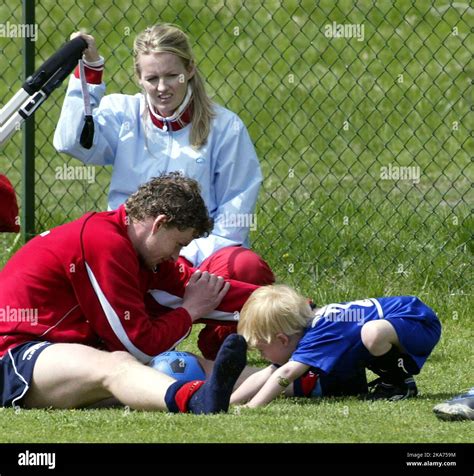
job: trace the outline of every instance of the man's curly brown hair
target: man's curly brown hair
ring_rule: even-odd
[[[208,211],[200,193],[199,183],[193,179],[184,176],[178,172],[171,172],[154,178],[140,186],[136,193],[130,196],[125,203],[125,207],[128,217],[135,221],[139,221],[149,218],[154,218],[165,214],[168,218],[167,227],[175,227],[182,231],[189,228],[194,229],[194,237],[197,238],[208,235],[213,229],[213,220],[209,216]]]

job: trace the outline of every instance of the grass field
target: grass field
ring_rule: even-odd
[[[246,123],[260,158],[265,178],[258,206],[258,228],[253,234],[254,248],[270,263],[280,281],[292,284],[321,304],[372,296],[414,293],[436,310],[443,324],[443,337],[417,380],[421,396],[415,400],[394,404],[385,402],[371,403],[348,399],[318,401],[278,400],[265,409],[208,417],[143,413],[123,410],[19,411],[0,409],[2,442],[472,442],[472,423],[445,423],[435,420],[432,405],[473,384],[472,251],[473,151],[469,88],[472,65],[472,8],[461,2],[386,2],[310,1],[225,1],[136,1],[125,12],[109,1],[84,3],[41,1],[37,7],[39,58],[46,59],[74,30],[84,26],[94,33],[107,62],[106,77],[108,92],[136,93],[130,51],[135,34],[158,19],[182,25],[195,41],[195,54],[215,100],[238,113]],[[36,114],[37,127],[36,196],[37,227],[39,231],[77,217],[89,209],[105,209],[110,170],[98,169],[95,184],[56,180],[55,167],[79,163],[55,152],[51,141],[64,93],[64,85]],[[1,102],[6,102],[21,84],[21,41],[0,38],[0,45],[10,65],[2,73]],[[18,186],[21,182],[21,134],[16,135],[0,150],[0,169]],[[365,39],[325,37],[324,24],[365,24]],[[420,180],[382,180],[381,169],[387,166],[419,166]],[[0,269],[11,254],[13,236],[0,235]],[[21,22],[21,11],[2,3],[0,21]],[[195,351],[195,331],[181,348]],[[251,354],[252,364],[262,363]]]
[[[454,326],[445,326],[445,335],[420,375],[417,379],[420,395],[417,399],[396,403],[378,401],[371,403],[352,398],[332,398],[319,401],[302,399],[279,399],[264,409],[232,409],[228,415],[199,416],[183,414],[176,415],[133,411],[126,409],[62,410],[32,410],[15,412],[11,409],[0,409],[3,442],[34,442],[53,443],[57,442],[186,443],[322,443],[374,443],[406,443],[439,442],[462,443],[472,442],[472,422],[439,422],[432,412],[433,405],[451,396],[453,392],[465,387],[472,365],[472,352],[465,348],[473,336],[462,331],[467,322]],[[252,355],[249,362],[258,365],[259,361]],[[187,344],[181,348],[193,349],[192,345]],[[463,347],[466,352],[459,353]]]

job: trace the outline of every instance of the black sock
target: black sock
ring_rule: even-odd
[[[406,379],[419,372],[419,370],[416,364],[408,354],[401,353],[398,349],[393,346],[387,353],[373,359],[368,368],[382,378],[384,382],[389,383],[398,384],[403,383]]]
[[[193,413],[198,414],[207,414],[225,412],[228,410],[230,398],[235,384],[246,364],[246,357],[247,345],[245,340],[242,336],[235,334],[230,334],[224,341],[217,355],[211,376],[191,397],[188,404],[188,410]]]

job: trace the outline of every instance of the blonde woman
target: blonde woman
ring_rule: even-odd
[[[199,182],[203,199],[215,224],[210,236],[194,240],[181,251],[178,263],[184,266],[190,266],[227,278],[257,284],[269,284],[275,281],[271,269],[261,258],[249,249],[248,235],[262,177],[258,160],[246,127],[236,114],[212,102],[206,93],[203,80],[196,64],[187,35],[174,25],[160,24],[146,29],[137,36],[134,43],[135,74],[142,91],[134,95],[116,94],[105,95],[105,85],[102,79],[104,71],[104,59],[99,55],[94,36],[76,32],[72,37],[81,36],[89,43],[83,58],[84,65],[82,86],[78,67],[71,78],[54,138],[54,144],[57,150],[68,154],[88,164],[111,165],[113,170],[108,199],[109,209],[116,209],[143,183],[160,174],[178,171]],[[237,328],[234,321],[206,320],[207,325],[200,334],[199,347],[206,358],[213,359],[223,339]],[[89,93],[94,125],[93,139],[89,149],[80,144],[84,124],[84,101],[82,87]],[[166,296],[157,292],[152,295],[161,305],[173,307]]]

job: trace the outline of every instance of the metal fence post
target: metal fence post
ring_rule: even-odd
[[[34,114],[25,121],[23,133],[23,153],[22,176],[22,210],[21,214],[22,232],[22,237],[25,242],[34,237],[35,231],[35,123]],[[35,45],[30,35],[25,35],[24,40],[24,81],[29,76],[34,73],[35,67]],[[30,0],[23,0],[23,13],[22,17],[24,25],[35,25],[35,2]]]

